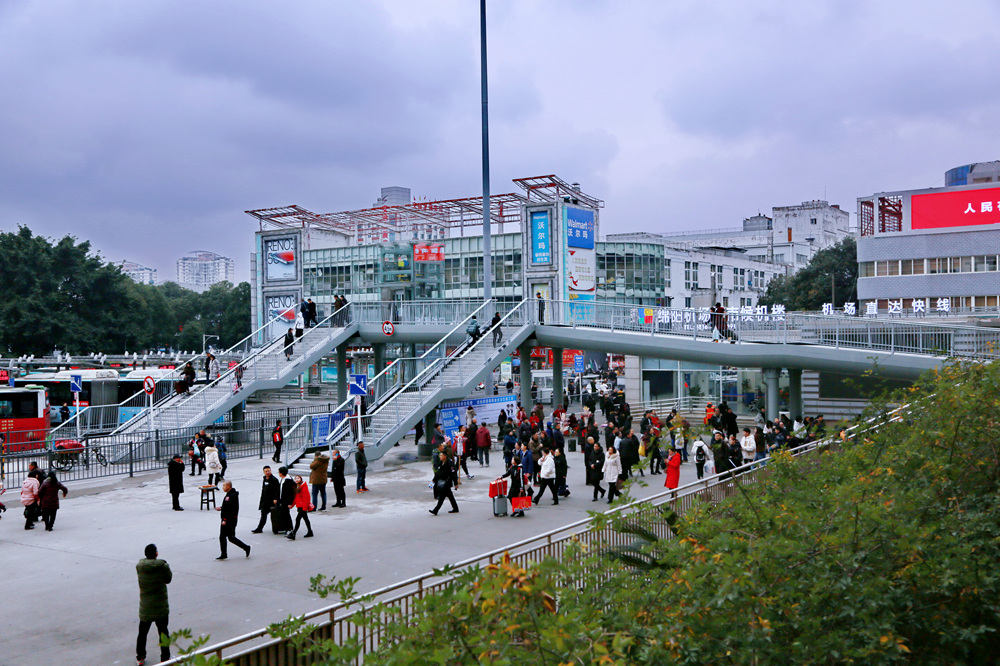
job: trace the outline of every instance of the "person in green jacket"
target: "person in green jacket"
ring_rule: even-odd
[[[155,623],[160,640],[169,636],[168,624],[169,608],[167,586],[172,580],[172,573],[167,561],[158,558],[157,548],[155,544],[150,544],[145,547],[145,558],[140,560],[136,566],[140,594],[139,609],[139,627],[136,645],[136,658],[138,666],[144,666],[146,657],[146,645],[149,628]],[[169,646],[160,645],[160,662],[171,659]]]

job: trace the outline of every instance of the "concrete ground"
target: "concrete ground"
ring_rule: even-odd
[[[553,507],[547,497],[523,519],[494,518],[487,492],[489,482],[501,472],[502,456],[494,451],[492,467],[469,466],[476,479],[464,482],[456,492],[460,514],[431,516],[430,462],[404,463],[368,473],[369,493],[356,494],[349,478],[346,508],[311,514],[315,538],[292,541],[270,533],[250,534],[258,519],[261,460],[244,458],[229,465],[228,478],[240,492],[241,510],[237,536],[253,547],[250,559],[231,545],[228,561],[218,561],[219,513],[199,510],[197,484],[207,477],[189,478],[180,513],[171,510],[165,470],[138,477],[69,485],[70,496],[62,501],[54,531],[25,530],[16,488],[1,498],[9,508],[0,521],[0,560],[3,566],[0,666],[39,664],[133,664],[138,602],[135,566],[146,544],[154,541],[174,573],[169,589],[171,631],[187,627],[197,634],[210,634],[214,643],[251,631],[275,621],[330,604],[307,592],[311,575],[361,576],[360,590],[367,592],[585,518],[590,510],[607,508],[606,502],[591,502],[592,489],[585,485],[582,452],[568,453],[571,496]],[[663,489],[664,476],[646,477],[651,486],[632,490],[635,497],[647,496]],[[696,480],[693,461],[681,467],[681,484]],[[149,663],[156,662],[155,638],[148,640]],[[412,453],[414,446],[406,441],[396,452]]]

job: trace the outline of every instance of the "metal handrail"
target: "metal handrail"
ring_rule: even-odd
[[[574,538],[595,522],[593,517],[588,517],[532,537],[487,552],[457,563],[452,567],[457,573],[441,576],[433,571],[382,587],[364,595],[375,603],[387,604],[409,597],[422,596],[424,591],[433,585],[440,586],[453,581],[461,570],[478,565],[491,564],[506,554],[527,546],[535,546],[532,550],[516,554],[521,558],[550,554],[553,545]],[[757,461],[671,489],[612,508],[603,515],[619,514],[663,501],[675,502],[695,496],[728,483],[736,471],[743,470],[744,480],[748,474],[755,476],[764,468]],[[350,600],[338,602],[303,614],[298,618],[304,622],[325,616],[328,624],[347,621],[357,610],[350,611],[349,608],[359,604]],[[221,659],[224,650],[270,636],[267,627],[194,651],[194,655],[215,655]],[[788,449],[792,456],[797,457],[828,447],[838,439],[834,436]],[[891,418],[879,422],[874,418],[848,429],[856,434],[877,428],[892,420]],[[277,639],[253,649],[258,651],[281,643],[285,639]],[[415,586],[416,590],[387,598],[391,594]],[[172,666],[184,663],[180,659],[164,662],[163,666]],[[363,640],[362,645],[374,651],[376,645]],[[909,405],[904,405],[893,412],[909,409]]]
[[[447,357],[434,359],[421,371],[411,380],[397,391],[393,396],[398,396],[404,394],[407,390],[415,385],[422,391],[423,384],[433,376],[432,370],[440,365],[442,370],[449,361],[458,357]],[[437,343],[435,347],[442,344],[446,344],[448,338],[453,332],[458,330],[488,305],[494,301],[491,299],[486,301],[464,319],[449,332],[450,333]],[[380,405],[376,411],[364,416],[373,418],[390,404],[391,401]],[[466,354],[472,347],[472,346],[466,347]],[[373,443],[377,447],[381,440]],[[353,448],[348,451],[348,455],[354,449]],[[358,433],[361,434],[360,428]]]
[[[442,345],[446,349],[448,339],[457,332],[464,329],[468,321],[484,307],[494,301],[489,298],[479,308],[462,320],[451,329],[436,343],[429,348],[419,357],[407,357],[396,359],[374,377],[370,382],[377,386],[380,378],[398,365],[410,361],[422,362]],[[349,427],[349,420],[362,418],[353,416],[343,420],[342,424],[338,424],[337,429],[331,432],[327,437],[328,448],[332,447],[332,442],[340,438]],[[333,413],[337,413],[343,409],[349,408],[353,398],[348,397],[344,402],[337,406]],[[376,398],[375,405],[381,406],[381,398],[389,392],[387,391],[383,395]],[[463,348],[462,344],[452,353],[459,353]],[[366,418],[373,417],[378,410],[370,414],[363,415]]]

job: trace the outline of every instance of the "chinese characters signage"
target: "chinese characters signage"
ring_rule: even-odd
[[[595,211],[567,206],[563,208],[562,223],[565,241],[563,253],[564,276],[564,291],[563,298],[571,303],[570,314],[571,318],[578,321],[589,314],[586,304],[594,300],[596,293]]]
[[[421,262],[444,261],[444,246],[440,244],[436,244],[416,243],[413,248],[415,262]]]
[[[916,195],[911,196],[911,229],[927,229],[1000,223],[1000,188],[977,189]]]
[[[549,216],[548,211],[536,211],[531,213],[530,217],[531,227],[531,260],[533,264],[548,264],[552,262]]]
[[[594,232],[595,222],[595,211],[568,207],[564,209],[566,217],[567,243],[568,247],[588,249],[594,250],[595,246]]]

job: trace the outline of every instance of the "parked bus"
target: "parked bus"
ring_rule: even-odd
[[[83,381],[80,394],[80,409],[90,406],[113,405],[118,404],[118,391],[119,373],[111,369],[76,369],[53,372],[35,372],[16,379],[15,386],[20,387],[31,385],[41,386],[48,391],[48,399],[53,408],[52,421],[55,426],[62,422],[59,410],[64,404],[68,407],[70,418],[76,413],[75,397],[70,389],[70,383],[72,375],[79,375]]]
[[[43,448],[50,428],[50,408],[46,388],[36,385],[27,385],[16,388],[0,388],[0,435],[7,452],[12,452]]]

